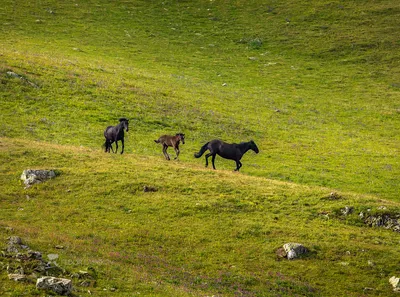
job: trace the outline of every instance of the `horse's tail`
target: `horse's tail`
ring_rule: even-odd
[[[199,152],[194,154],[195,159],[196,158],[200,158],[208,148],[208,146],[209,142],[208,142],[202,146]]]
[[[160,139],[156,140],[153,141],[156,143],[160,143]]]

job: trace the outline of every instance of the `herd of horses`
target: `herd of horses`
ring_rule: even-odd
[[[211,157],[213,169],[215,169],[215,162],[216,154],[226,159],[234,160],[236,163],[236,167],[235,171],[239,171],[243,164],[240,161],[242,157],[248,150],[252,150],[256,153],[260,152],[254,141],[242,142],[238,144],[234,143],[232,144],[224,142],[218,139],[213,140],[208,142],[201,147],[199,152],[194,154],[194,157],[199,158],[208,150],[210,152],[205,155],[206,164],[204,166],[208,167],[208,158]],[[115,126],[108,126],[104,132],[105,142],[103,146],[105,147],[105,152],[109,152],[117,153],[118,149],[118,141],[121,141],[122,146],[121,155],[124,151],[124,131],[128,132],[129,128],[129,120],[125,118],[119,118],[119,124]],[[176,135],[162,135],[154,142],[162,144],[164,157],[168,160],[170,160],[170,156],[167,152],[168,147],[172,147],[175,151],[176,155],[175,159],[177,159],[180,153],[179,146],[180,142],[185,143],[185,134],[181,133],[177,133]],[[112,145],[115,141],[115,152]]]

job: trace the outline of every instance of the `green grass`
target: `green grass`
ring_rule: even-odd
[[[125,1],[118,3],[107,1],[92,1],[61,3],[54,1],[25,2],[5,1],[0,10],[1,29],[0,34],[0,147],[1,151],[0,240],[17,233],[44,254],[58,252],[62,266],[71,272],[92,267],[98,272],[97,286],[82,289],[77,295],[85,295],[88,290],[107,297],[111,288],[118,288],[114,295],[175,296],[390,296],[388,277],[398,274],[398,233],[365,227],[357,216],[359,212],[385,205],[393,213],[399,213],[400,171],[399,150],[400,74],[398,26],[399,8],[390,1],[342,3],[329,1],[265,2],[255,1]],[[217,172],[204,168],[204,160],[192,157],[202,145],[215,137],[232,142],[255,140],[261,154],[246,153],[240,173],[233,173],[234,162],[216,157]],[[103,130],[123,116],[131,119],[124,155],[106,155],[102,152]],[[162,134],[184,132],[188,141],[181,146],[180,161],[164,162],[161,148],[152,141]],[[18,176],[27,168],[55,168],[63,173],[50,182],[24,190]],[[288,240],[302,242],[311,249],[311,255],[299,261],[277,261],[274,251]],[[3,269],[0,291],[3,295],[22,296],[27,286],[10,282]],[[340,216],[340,208],[352,205],[356,212],[348,217]],[[158,192],[144,193],[142,189],[145,185],[158,187]],[[340,193],[342,200],[325,199],[333,191]],[[19,74],[23,79],[10,76],[9,71]],[[41,294],[32,287],[28,295]],[[66,246],[64,250],[53,250],[59,244]]]

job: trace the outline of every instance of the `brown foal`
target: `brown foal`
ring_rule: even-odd
[[[182,133],[178,133],[174,136],[168,135],[164,135],[160,136],[158,140],[153,140],[157,143],[161,143],[163,146],[163,153],[166,159],[170,161],[170,157],[167,152],[167,148],[170,146],[174,148],[176,155],[175,159],[177,159],[180,153],[179,146],[181,140],[183,145],[185,142],[185,138],[184,140],[185,135]]]

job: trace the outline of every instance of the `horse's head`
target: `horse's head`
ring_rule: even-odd
[[[175,135],[179,137],[179,140],[183,141],[182,142],[182,144],[185,144],[185,137],[184,139],[185,135],[186,134],[180,133],[178,133]]]
[[[125,118],[120,118],[119,120],[121,124],[122,124],[124,129],[128,132],[129,128],[129,120]]]
[[[257,146],[253,140],[252,139],[249,143],[250,145],[250,149],[251,149],[256,153],[258,154],[259,152],[259,150]]]

